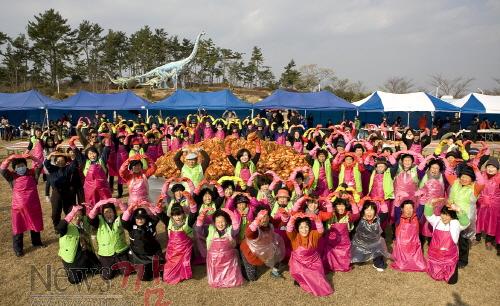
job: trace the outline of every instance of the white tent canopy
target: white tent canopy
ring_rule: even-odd
[[[460,99],[453,99],[448,102],[460,108],[462,113],[487,114],[500,114],[500,96],[496,96],[480,94],[476,93],[471,93]]]

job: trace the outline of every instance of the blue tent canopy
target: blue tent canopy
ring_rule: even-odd
[[[2,111],[25,110],[44,109],[48,106],[55,103],[57,101],[45,96],[39,92],[35,90],[31,90],[26,92],[14,93],[0,93],[0,110]]]
[[[311,92],[303,93],[286,91],[278,89],[271,94],[270,96],[255,104],[255,107],[261,109],[287,109],[310,110],[332,110],[351,111],[355,111],[356,107],[345,100],[338,97],[329,91]]]
[[[145,109],[149,103],[146,100],[136,95],[130,91],[125,91],[117,93],[108,94],[94,93],[82,90],[75,95],[66,99],[61,102],[49,105],[49,109],[74,110],[138,110]]]
[[[195,109],[218,110],[233,110],[250,109],[252,108],[252,104],[243,101],[238,98],[230,91],[226,89],[224,90],[213,92],[193,92],[179,89],[172,95],[149,106],[148,108],[154,110],[180,110]]]

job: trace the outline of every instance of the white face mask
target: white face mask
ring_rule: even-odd
[[[22,176],[23,174],[24,176],[27,170],[27,167],[25,166],[19,166],[21,167],[16,167],[15,170],[17,174]]]

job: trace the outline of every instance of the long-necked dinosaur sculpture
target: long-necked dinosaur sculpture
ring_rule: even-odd
[[[202,31],[197,37],[195,42],[194,47],[190,55],[183,59],[173,62],[171,62],[155,68],[141,75],[135,76],[130,79],[140,80],[152,78],[155,80],[152,82],[146,81],[139,84],[147,85],[156,84],[158,85],[166,81],[171,78],[173,82],[175,90],[177,87],[177,83],[179,75],[182,71],[195,57],[197,53],[201,36],[206,34]]]
[[[112,83],[118,86],[118,89],[129,87],[132,82],[137,86],[144,86],[159,87],[162,83],[165,84],[170,78],[172,81],[176,90],[177,86],[178,77],[184,68],[191,62],[192,62],[196,55],[198,50],[201,36],[206,34],[203,30],[197,37],[192,51],[190,55],[183,59],[165,64],[155,68],[143,74],[126,78],[124,77],[112,78],[108,72],[104,71]]]

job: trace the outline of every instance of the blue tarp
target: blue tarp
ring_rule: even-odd
[[[214,92],[193,92],[179,89],[170,96],[151,105],[147,108],[154,110],[184,110],[195,109],[218,110],[234,110],[251,109],[253,105],[243,101],[238,98],[228,89]]]
[[[72,110],[127,110],[139,110],[147,108],[148,103],[146,100],[136,95],[130,91],[125,91],[117,93],[108,94],[94,93],[82,90],[75,95],[55,104],[50,104],[49,109]]]
[[[303,93],[297,92],[291,92],[278,89],[271,94],[270,96],[255,104],[255,107],[261,109],[286,109],[309,110],[327,110],[334,111],[332,110],[343,111],[355,111],[356,107],[350,103],[328,91],[312,92]]]
[[[14,93],[0,93],[0,111],[26,110],[43,109],[53,104],[57,101],[45,96],[39,92],[35,90],[31,90],[26,92]]]

